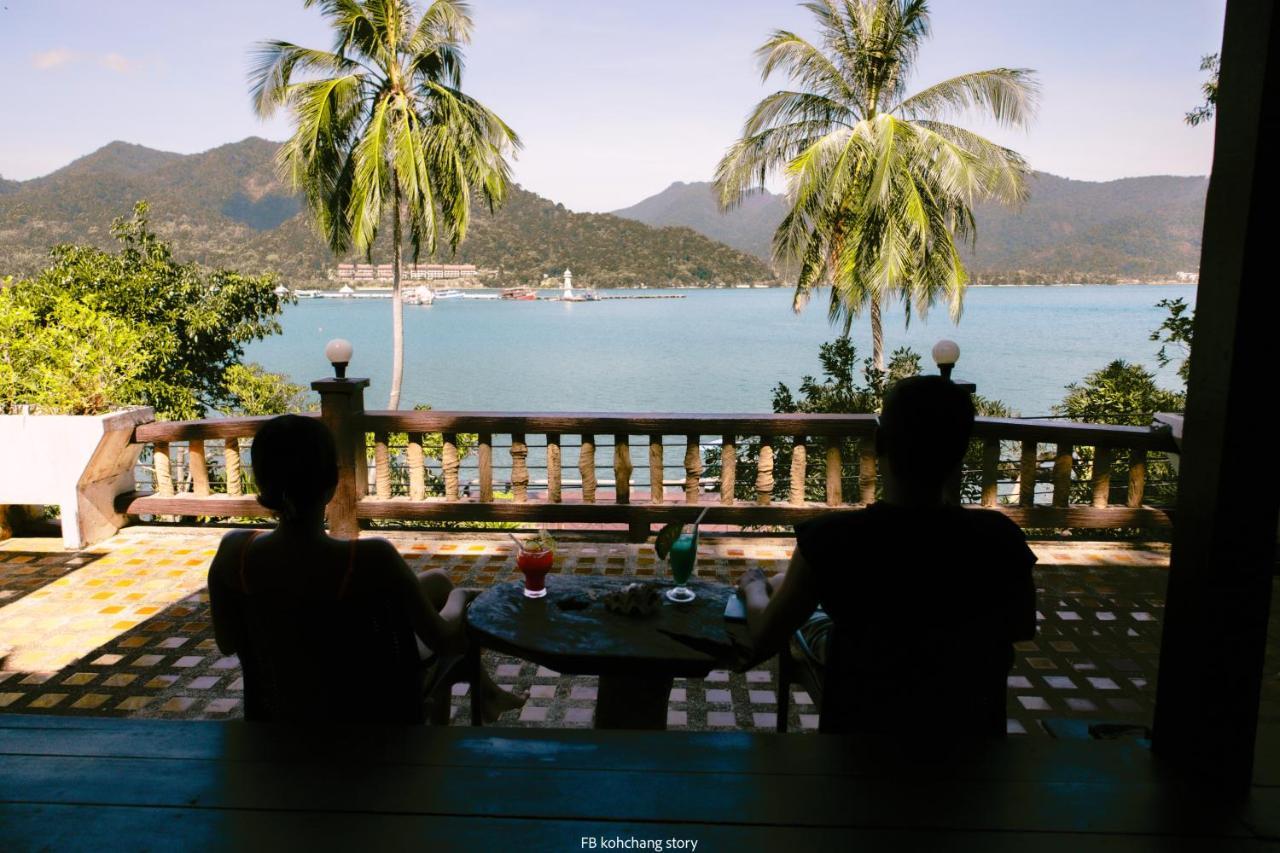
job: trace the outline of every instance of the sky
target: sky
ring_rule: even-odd
[[[468,51],[463,87],[514,126],[525,144],[513,168],[522,186],[579,211],[607,211],[629,206],[677,181],[707,180],[756,101],[788,84],[779,75],[762,84],[753,52],[776,27],[812,34],[808,12],[789,0],[472,0],[475,35]],[[251,112],[246,79],[252,44],[269,37],[327,49],[333,40],[317,9],[304,9],[302,0],[0,0],[0,176],[21,181],[47,173],[116,139],[181,153],[195,153],[253,135],[279,140],[290,134],[287,115],[263,122]],[[1070,178],[1096,181],[1151,174],[1203,175],[1210,171],[1212,126],[1188,127],[1181,117],[1200,102],[1200,56],[1220,49],[1224,0],[932,0],[932,37],[921,49],[911,89],[967,71],[1003,66],[1034,68],[1041,86],[1041,104],[1035,124],[1027,131],[964,123],[1023,154],[1034,168]]]

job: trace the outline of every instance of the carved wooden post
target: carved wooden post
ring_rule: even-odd
[[[700,482],[703,468],[701,455],[700,436],[696,435],[687,435],[686,440],[686,450],[684,458],[685,478],[685,495],[686,503],[693,504],[699,503],[701,487]]]
[[[875,503],[877,461],[874,440],[869,436],[862,438],[859,442],[859,502],[864,505]]]
[[[842,455],[840,443],[840,438],[828,438],[826,445],[826,501],[829,506],[839,506],[842,502]]]
[[[1110,447],[1098,446],[1095,450],[1092,475],[1092,506],[1096,508],[1104,508],[1109,506],[1112,451]]]
[[[1019,485],[1019,505],[1029,507],[1034,505],[1036,479],[1038,463],[1037,454],[1038,450],[1036,441],[1023,441],[1021,447],[1021,455]]]
[[[492,434],[483,433],[478,436],[479,443],[478,455],[479,501],[484,502],[493,502]]]
[[[622,434],[614,434],[614,470],[615,480],[616,502],[620,504],[630,504],[630,478],[633,471],[629,448],[629,436]]]
[[[562,499],[562,456],[560,442],[560,435],[556,433],[548,433],[546,437],[547,445],[546,457],[547,461],[547,479],[548,501],[552,503],[560,503]]]
[[[984,441],[983,448],[981,482],[981,505],[985,507],[995,507],[998,502],[998,469],[1001,447],[999,439],[989,438]]]
[[[664,489],[664,454],[661,435],[650,435],[649,440],[649,454],[650,502],[654,504],[662,504],[665,498]]]
[[[805,501],[805,489],[807,458],[807,451],[804,437],[797,436],[794,440],[790,472],[790,479],[789,502],[793,505],[802,505]]]
[[[595,503],[597,484],[595,470],[595,436],[584,434],[581,439],[578,464],[582,486],[582,498],[585,503]]]
[[[321,396],[321,418],[335,438],[338,458],[338,483],[326,513],[331,532],[339,538],[355,538],[359,532],[357,506],[366,476],[365,435],[363,425],[363,391],[369,384],[369,379],[326,379],[313,382],[310,386]]]
[[[390,454],[388,444],[388,434],[384,431],[375,433],[375,495],[380,500],[390,500],[392,493]]]
[[[167,497],[173,496],[175,492],[171,468],[170,446],[168,442],[155,442],[153,446],[153,456],[156,479],[156,488],[159,495]]]
[[[458,441],[456,433],[445,433],[442,437],[442,469],[444,481],[445,499],[451,501],[460,500],[459,479],[460,459],[457,445]]]
[[[425,457],[422,444],[423,438],[421,434],[410,434],[406,454],[409,478],[409,496],[411,500],[418,501],[424,500],[426,495],[424,466],[425,462]]]
[[[1129,472],[1129,481],[1126,505],[1130,508],[1141,508],[1144,492],[1146,468],[1146,450],[1136,449],[1131,452],[1131,462]]]
[[[1073,448],[1070,443],[1057,443],[1054,463],[1053,476],[1053,495],[1052,500],[1055,507],[1067,507],[1069,503],[1073,456]]]
[[[527,501],[529,477],[527,466],[528,447],[523,433],[512,433],[510,453],[512,458],[512,471],[511,478],[514,501],[522,503]]]
[[[761,437],[761,443],[759,451],[756,485],[756,502],[760,505],[767,505],[771,502],[774,483],[773,471],[774,453],[770,437]]]
[[[242,469],[238,438],[231,437],[224,440],[224,466],[226,478],[226,493],[231,496],[239,496],[243,494],[242,483]]]
[[[206,497],[210,494],[207,463],[205,451],[205,441],[196,439],[189,442],[188,455],[193,493],[199,497]]]
[[[721,503],[731,505],[735,502],[737,456],[736,449],[736,435],[727,435],[722,437],[720,461],[721,461],[721,483],[720,487]]]

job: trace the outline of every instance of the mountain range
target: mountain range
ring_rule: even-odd
[[[136,200],[149,200],[152,228],[173,244],[178,257],[249,273],[276,272],[291,286],[326,286],[327,272],[340,260],[364,260],[360,258],[335,259],[308,223],[297,195],[278,178],[273,161],[280,144],[259,138],[250,138],[197,154],[183,155],[122,142],[112,143],[48,175],[22,182],[0,179],[0,274],[30,274],[43,266],[50,246],[68,241],[109,247],[111,220],[129,214]],[[607,214],[576,213],[516,186],[496,215],[475,207],[466,240],[456,257],[447,251],[435,260],[498,269],[500,284],[536,284],[571,267],[579,284],[601,286],[774,282],[772,268],[759,257],[728,247],[686,227],[655,227]],[[385,240],[374,248],[374,262],[389,262],[390,252]]]
[[[984,203],[976,208],[977,246],[964,252],[976,280],[994,282],[1149,280],[1167,278],[1176,272],[1198,270],[1207,177],[1148,176],[1101,182],[1077,181],[1037,171],[1029,182],[1029,199],[1017,209]],[[772,235],[787,209],[785,197],[765,191],[749,196],[739,207],[722,214],[710,182],[675,183],[661,192],[614,214],[655,226],[684,225],[741,250],[768,259]]]
[[[152,227],[174,244],[179,257],[250,273],[276,272],[291,286],[329,286],[328,274],[336,260],[310,226],[298,196],[277,177],[274,162],[279,143],[253,137],[197,154],[184,155],[122,142],[112,143],[48,175],[22,182],[0,178],[0,274],[29,274],[42,267],[51,245],[69,241],[110,247],[110,221],[128,214],[137,199],[150,201]],[[471,263],[498,271],[500,284],[536,284],[571,267],[579,283],[600,287],[647,285],[777,282],[768,258],[772,233],[786,210],[784,196],[759,192],[728,213],[719,212],[710,183],[675,183],[658,194],[612,214],[578,213],[516,186],[497,214],[476,207],[466,241],[455,256],[445,251],[436,261]],[[983,204],[976,209],[977,248],[965,250],[971,271],[979,283],[1156,280],[1198,268],[1206,177],[1149,176],[1097,183],[1035,173],[1030,182],[1030,199],[1017,209]],[[374,262],[388,262],[391,254],[385,240],[374,248]]]

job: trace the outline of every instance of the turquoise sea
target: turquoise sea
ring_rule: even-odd
[[[603,291],[603,295],[680,293],[684,299],[616,300],[582,303],[445,300],[430,306],[405,306],[406,361],[402,408],[424,401],[441,410],[528,411],[768,412],[771,408],[771,389],[780,380],[795,388],[806,374],[819,373],[818,345],[837,336],[827,320],[821,295],[801,314],[792,313],[789,288],[660,291]],[[1103,285],[970,288],[959,324],[952,324],[944,306],[904,327],[901,309],[885,310],[886,348],[912,346],[932,371],[929,349],[940,338],[954,339],[962,349],[956,377],[975,382],[981,395],[1003,400],[1024,416],[1048,415],[1067,385],[1119,357],[1155,369],[1158,345],[1147,338],[1165,316],[1155,305],[1162,298],[1181,297],[1194,304],[1195,286]],[[322,352],[326,341],[337,336],[351,340],[356,350],[348,374],[371,378],[366,408],[384,408],[387,400],[391,347],[391,302],[386,299],[351,300],[312,299],[288,306],[282,319],[284,334],[250,345],[246,357],[302,383],[331,374]],[[853,337],[861,356],[870,356],[869,321],[855,323]],[[1157,372],[1166,386],[1178,384],[1173,365]]]

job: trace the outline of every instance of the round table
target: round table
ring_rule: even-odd
[[[599,728],[665,729],[668,698],[674,677],[700,678],[716,668],[741,668],[748,660],[745,625],[724,620],[724,606],[734,590],[724,585],[699,581],[686,584],[698,594],[689,604],[676,604],[663,599],[656,613],[643,617],[627,616],[605,609],[603,596],[636,580],[629,578],[551,574],[546,578],[547,596],[536,600],[523,596],[523,581],[508,582],[488,589],[473,601],[466,614],[470,638],[480,646],[525,659],[565,674],[600,676],[594,725]],[[671,584],[654,583],[663,593]]]

